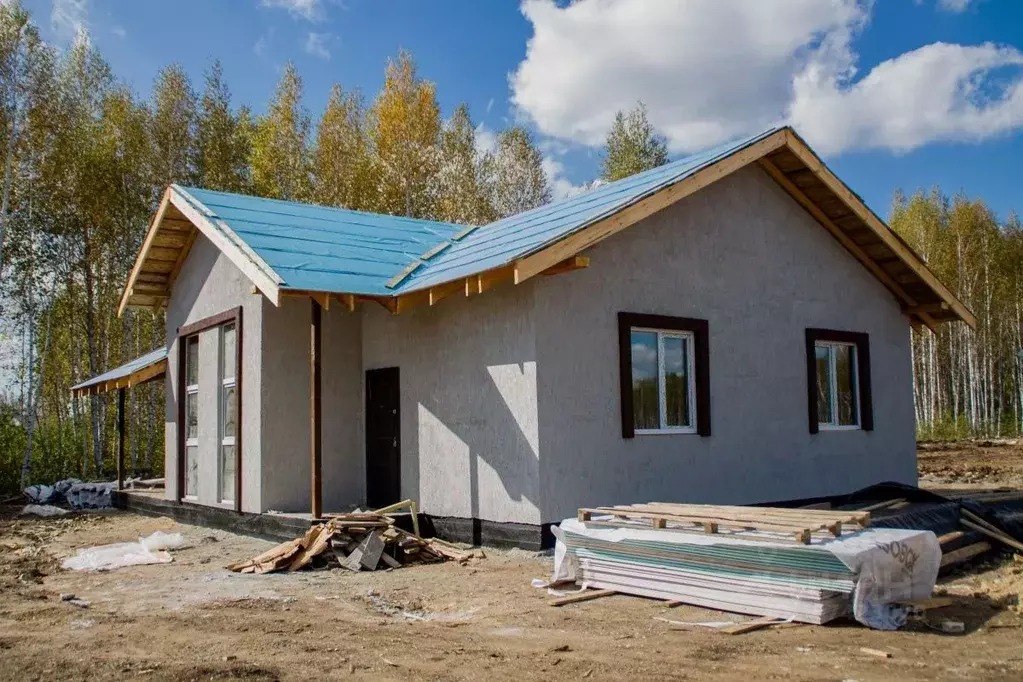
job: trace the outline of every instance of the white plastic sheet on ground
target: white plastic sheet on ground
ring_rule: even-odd
[[[22,515],[33,515],[43,517],[48,517],[64,515],[69,512],[62,508],[51,505],[28,504],[24,507],[20,513]]]
[[[934,533],[929,531],[881,528],[869,528],[855,533],[845,534],[840,538],[814,539],[813,545],[830,551],[854,573],[856,584],[853,595],[853,612],[856,620],[874,629],[890,630],[899,628],[906,623],[906,611],[898,603],[931,597],[941,562],[941,548]],[[699,544],[748,544],[752,541],[682,532],[634,528],[605,528],[589,527],[576,519],[567,519],[551,530],[556,538],[552,583],[576,579],[579,573],[576,557],[567,551],[564,541],[564,530],[609,542],[634,539],[656,542]],[[770,542],[759,539],[757,546],[773,545],[781,547],[793,547],[791,542]]]
[[[110,544],[80,550],[77,554],[64,560],[61,567],[69,570],[90,571],[105,571],[135,565],[169,563],[174,560],[166,550],[181,548],[185,543],[180,533],[169,534],[157,530],[151,535],[136,542]]]

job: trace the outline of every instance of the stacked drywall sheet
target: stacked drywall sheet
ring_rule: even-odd
[[[671,528],[658,528],[609,516],[583,521],[568,518],[556,529],[555,580],[574,579],[585,586],[746,614],[790,618],[795,621],[819,624],[850,614],[869,625],[888,629],[902,625],[903,615],[892,603],[930,597],[940,561],[940,548],[932,532],[895,529],[868,529],[842,532],[838,537],[814,537],[808,545],[794,542],[776,534],[751,530],[741,534],[705,534]]]

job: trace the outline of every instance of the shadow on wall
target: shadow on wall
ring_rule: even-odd
[[[443,391],[432,391],[430,400],[417,403],[415,431],[419,440],[409,451],[419,452],[418,472],[422,485],[418,486],[424,499],[441,501],[439,515],[468,516],[474,520],[474,542],[480,542],[480,519],[499,521],[539,522],[539,439],[536,397],[536,364],[533,360],[512,363],[494,362],[484,350],[484,358]],[[465,391],[453,392],[452,386],[466,387]],[[421,455],[425,452],[431,455],[424,461]],[[467,509],[461,502],[466,499],[470,502]]]

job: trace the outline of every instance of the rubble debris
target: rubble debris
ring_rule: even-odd
[[[392,518],[376,512],[353,512],[333,516],[324,523],[313,526],[304,537],[285,542],[254,558],[230,564],[226,569],[241,573],[266,573],[298,570],[310,565],[317,568],[338,565],[353,571],[397,568],[412,562],[432,562],[450,559],[463,563],[478,554],[475,550],[463,550],[437,539],[425,539],[396,527]]]

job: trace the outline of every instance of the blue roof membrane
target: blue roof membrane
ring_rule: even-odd
[[[727,143],[667,164],[547,205],[491,223],[476,230],[434,258],[403,281],[393,293],[405,293],[443,283],[505,265],[537,251],[666,187],[681,181],[715,162],[782,129],[773,128],[753,136]]]
[[[370,295],[391,295],[385,283],[435,245],[446,240],[464,228],[460,225],[342,209],[185,187],[177,188],[222,220],[285,282],[281,288]]]
[[[82,389],[109,381],[127,377],[134,373],[160,362],[167,358],[168,351],[167,347],[160,347],[105,373],[73,386],[72,390]]]

